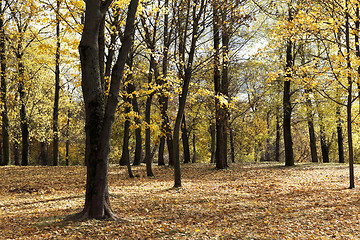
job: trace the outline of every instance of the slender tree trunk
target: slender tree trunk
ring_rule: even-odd
[[[196,163],[197,154],[196,149],[196,137],[195,133],[193,133],[193,137],[192,141],[193,145],[193,152],[192,163]]]
[[[313,113],[311,100],[309,95],[311,90],[307,89],[305,91],[306,104],[307,110],[307,119],[309,132],[309,136],[311,155],[311,161],[314,162],[318,162],[317,150],[316,145],[316,139],[314,127],[313,118]]]
[[[56,166],[59,164],[59,132],[58,127],[59,109],[60,87],[60,46],[61,48],[60,39],[60,16],[59,18],[60,4],[61,4],[60,0],[57,0],[56,25],[56,43],[55,64],[55,94],[53,112],[53,165]]]
[[[352,88],[353,82],[350,73],[348,73],[348,91],[347,112],[347,120],[348,140],[349,162],[349,176],[350,184],[349,188],[351,189],[355,187],[354,182],[354,168],[353,149],[352,128]],[[348,1],[345,1],[345,27],[346,49],[346,53],[347,71],[351,71],[350,49],[350,25],[349,21],[350,17],[348,3]]]
[[[65,145],[66,149],[65,158],[65,162],[66,166],[69,166],[69,159],[70,143],[70,124],[71,112],[69,108],[67,116],[66,133],[66,141]]]
[[[140,113],[138,105],[137,98],[136,94],[134,93],[135,89],[136,88],[132,85],[133,92],[132,103],[133,109],[137,114],[135,117],[135,121],[136,125],[135,130],[135,136],[136,140],[135,147],[135,152],[133,164],[135,166],[140,165],[142,158],[142,152],[143,154],[142,145],[142,139],[141,128]]]
[[[16,166],[20,166],[20,162],[19,149],[19,147],[20,149],[19,144],[17,140],[15,140],[13,145],[14,161],[14,165]]]
[[[285,166],[293,166],[294,162],[293,145],[291,133],[291,116],[292,112],[291,99],[291,84],[293,64],[294,60],[293,59],[292,47],[293,43],[292,40],[288,40],[286,50],[286,74],[284,83],[283,102],[284,117],[283,120],[284,142],[285,148]],[[290,23],[293,20],[292,11],[289,5],[289,14],[288,19]]]
[[[232,128],[229,128],[230,132],[229,130],[230,134],[230,145],[231,155],[231,159],[232,163],[235,163],[235,151],[233,131]]]
[[[48,164],[48,160],[46,150],[46,143],[43,141],[41,141],[40,144],[41,153],[40,155],[41,165],[46,166]]]
[[[276,118],[276,132],[275,149],[275,160],[276,162],[280,162],[280,143],[281,133],[280,120],[280,116],[279,109],[277,109]]]
[[[131,88],[132,87],[129,87],[130,82],[133,80],[133,76],[131,72],[127,77],[125,85],[126,85],[126,95],[124,99],[125,105],[125,120],[124,129],[123,142],[122,155],[120,159],[119,164],[121,166],[125,166],[129,165],[130,167],[130,158],[129,147],[130,129],[130,125],[131,125],[130,121],[129,116],[128,116],[131,110],[131,99],[130,97],[132,93]],[[132,69],[132,61],[130,59],[129,67],[131,71]],[[132,177],[131,168],[130,168],[129,172],[129,176]]]
[[[2,165],[8,165],[10,162],[10,150],[9,129],[9,124],[7,104],[7,90],[6,73],[7,63],[6,59],[5,38],[4,19],[4,15],[3,4],[4,1],[0,0],[1,13],[0,20],[0,53],[1,85],[1,91],[2,113],[2,130],[3,152],[3,156]]]
[[[186,126],[186,121],[185,114],[183,114],[182,124],[181,127],[182,135],[182,139],[184,155],[184,163],[190,163],[191,159],[190,154],[189,143],[189,139]]]
[[[216,136],[215,125],[212,123],[210,123],[209,131],[210,131],[211,142],[211,146],[210,150],[211,154],[211,158],[210,162],[213,163],[215,163],[215,159],[216,143]]]
[[[338,149],[339,163],[345,163],[344,154],[343,137],[342,123],[341,116],[341,110],[340,106],[337,106],[336,114],[337,124],[337,139]]]
[[[26,95],[24,83],[24,67],[22,61],[22,57],[19,53],[18,58],[19,78],[19,83],[18,90],[20,98],[20,123],[22,135],[22,153],[21,158],[22,156],[21,165],[26,167],[29,163],[28,155],[29,147],[29,135],[27,118],[26,113],[25,95]]]

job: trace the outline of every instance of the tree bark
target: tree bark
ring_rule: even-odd
[[[9,122],[7,104],[7,88],[6,73],[7,63],[6,59],[5,38],[4,17],[4,13],[3,2],[5,1],[0,0],[1,13],[0,18],[0,53],[1,85],[1,91],[2,113],[2,128],[3,156],[2,165],[8,165],[10,162],[10,150],[9,129]]]
[[[113,212],[110,205],[108,189],[108,158],[110,150],[110,137],[116,109],[119,99],[119,93],[121,81],[124,71],[126,60],[132,44],[133,32],[138,0],[131,0],[128,11],[123,41],[119,51],[118,58],[113,68],[109,93],[106,104],[104,100],[105,96],[101,81],[99,61],[99,52],[98,39],[100,24],[108,8],[112,1],[90,0],[86,2],[85,23],[79,48],[82,72],[82,87],[85,105],[86,119],[86,143],[87,147],[85,160],[87,167],[87,174],[85,204],[83,210],[77,218],[88,218],[103,219],[108,218],[113,219],[117,217]]]
[[[280,122],[279,109],[277,109],[276,120],[276,132],[275,149],[275,160],[276,162],[280,162],[280,145],[281,131]]]
[[[15,166],[20,166],[20,162],[19,149],[20,148],[19,145],[18,141],[16,139],[13,144],[14,161],[14,163]]]
[[[46,150],[46,143],[43,141],[40,142],[40,147],[41,151],[40,158],[41,163],[40,164],[44,166],[46,166],[48,164],[48,160]]]
[[[196,163],[197,158],[196,143],[196,137],[195,133],[193,133],[193,137],[192,141],[193,145],[193,152],[192,163]]]
[[[132,103],[133,109],[137,114],[135,117],[135,124],[136,122],[135,133],[136,142],[135,145],[135,151],[133,165],[135,166],[140,165],[142,158],[143,151],[142,148],[142,141],[141,126],[140,115],[140,111],[138,106],[137,97],[135,93],[135,89],[134,85],[131,85],[132,89]]]
[[[350,25],[349,21],[350,17],[348,5],[348,1],[345,1],[345,21],[346,54],[347,69],[349,72],[347,77],[348,81],[348,85],[347,118],[348,142],[349,160],[349,178],[350,184],[349,188],[351,189],[355,187],[354,182],[354,169],[353,148],[352,127],[352,89],[353,83],[352,78],[350,74],[351,69],[350,50]]]
[[[215,160],[217,169],[222,169],[226,168],[227,164],[227,158],[226,160],[227,151],[225,141],[226,141],[225,136],[226,132],[225,132],[226,110],[226,106],[221,103],[220,99],[224,97],[222,94],[222,85],[220,69],[219,70],[220,62],[220,20],[220,5],[218,1],[213,1],[213,29],[214,57],[214,77],[215,99],[215,107],[216,129],[216,141]]]
[[[309,89],[305,89],[306,106],[307,110],[307,118],[309,134],[309,138],[311,154],[311,161],[314,162],[318,162],[317,150],[316,145],[316,139],[314,127],[313,118],[313,113],[311,100],[309,95],[311,91]]]
[[[291,84],[293,64],[294,60],[293,59],[292,47],[293,43],[290,39],[287,41],[286,52],[286,69],[285,67],[286,72],[284,84],[283,101],[283,109],[284,113],[283,124],[284,139],[285,151],[285,166],[293,166],[294,162],[293,145],[291,131],[291,116],[292,112],[291,99]],[[292,11],[289,5],[289,11],[288,21],[290,22],[293,20]]]
[[[216,144],[216,132],[215,125],[212,123],[210,123],[209,132],[210,132],[211,142],[210,153],[211,151],[211,157],[210,162],[213,163],[215,162],[215,158]]]
[[[59,164],[59,131],[58,127],[59,109],[60,87],[60,49],[61,45],[60,40],[60,15],[59,17],[60,5],[61,4],[60,0],[57,0],[56,25],[56,43],[55,64],[55,88],[53,114],[53,165],[56,166]]]
[[[182,124],[181,125],[182,137],[183,151],[184,159],[184,163],[190,163],[191,159],[190,155],[189,140],[189,139],[186,126],[186,121],[185,114],[183,114]]]
[[[231,155],[231,159],[232,163],[235,163],[235,151],[233,131],[232,128],[229,128],[230,132],[229,130],[230,134],[230,145]]]

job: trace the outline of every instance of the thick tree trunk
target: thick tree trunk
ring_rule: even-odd
[[[182,135],[183,153],[184,159],[184,163],[190,163],[191,159],[190,155],[189,140],[189,139],[186,126],[186,122],[185,113],[183,116],[181,127]]]
[[[131,47],[134,24],[138,0],[131,0],[128,12],[124,36],[117,60],[112,72],[109,95],[105,106],[103,87],[102,89],[99,62],[99,54],[98,37],[100,25],[108,7],[112,1],[104,1],[95,0],[86,2],[85,24],[79,48],[82,71],[82,87],[85,105],[86,119],[86,143],[87,147],[86,154],[87,175],[86,188],[85,205],[83,210],[77,218],[94,218],[98,219],[111,218],[116,218],[110,206],[108,187],[108,157],[110,150],[110,138],[116,107],[118,103],[119,89],[125,66],[127,56]]]
[[[0,0],[0,7],[2,8],[1,12],[0,21],[0,53],[1,85],[1,91],[2,113],[2,126],[3,156],[2,165],[8,165],[10,162],[10,151],[9,128],[9,124],[7,104],[7,93],[6,70],[7,66],[6,64],[5,41],[4,17],[4,11],[2,6],[4,1]]]
[[[220,6],[218,2],[214,1],[213,6],[213,18],[214,52],[214,77],[215,99],[215,107],[216,129],[216,149],[215,156],[216,168],[223,169],[227,167],[226,154],[227,151],[224,136],[225,138],[225,122],[227,118],[225,108],[219,100],[224,97],[222,94],[222,90],[221,75],[219,67],[220,65],[220,16],[219,18],[220,10]]]

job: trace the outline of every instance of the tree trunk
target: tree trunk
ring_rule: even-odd
[[[292,112],[291,99],[291,84],[293,64],[293,60],[292,45],[293,45],[292,40],[288,40],[286,48],[286,69],[285,67],[286,72],[284,84],[283,101],[283,109],[284,113],[283,124],[284,139],[285,151],[285,166],[293,166],[294,162],[293,145],[291,133],[291,116]],[[290,23],[293,20],[292,11],[289,6],[289,14],[288,19]]]
[[[126,95],[124,99],[125,109],[124,113],[125,115],[124,133],[123,140],[122,156],[121,157],[119,163],[120,166],[125,166],[129,165],[130,161],[129,145],[130,131],[130,121],[129,116],[128,116],[131,110],[131,99],[130,97],[132,93],[132,89],[128,86],[133,79],[132,73],[130,73],[127,77],[125,85],[126,87]],[[132,69],[132,61],[130,59],[129,67],[131,71]],[[130,177],[132,177],[131,168],[130,169],[129,173]]]
[[[344,156],[343,136],[342,124],[341,115],[341,111],[340,106],[338,106],[336,111],[337,125],[337,137],[338,149],[339,163],[345,163]]]
[[[211,154],[211,158],[210,162],[213,163],[215,163],[215,159],[216,143],[216,136],[215,125],[212,123],[210,123],[209,132],[210,132],[211,142],[211,146],[210,150]]]
[[[1,80],[1,91],[2,113],[2,130],[3,152],[3,156],[2,165],[8,165],[10,162],[10,151],[9,128],[9,124],[7,104],[7,93],[6,70],[7,66],[6,63],[5,40],[4,16],[3,0],[0,0],[1,13],[0,20],[0,58]]]
[[[60,46],[61,48],[60,41],[60,18],[59,14],[60,8],[60,0],[57,0],[56,27],[56,43],[55,64],[55,87],[53,115],[53,165],[56,166],[59,164],[59,137],[58,122],[59,114],[60,82]]]
[[[22,137],[22,154],[21,165],[26,167],[29,163],[28,155],[29,147],[29,135],[27,118],[26,113],[25,97],[26,93],[24,88],[24,67],[22,61],[22,57],[19,53],[18,58],[19,78],[19,83],[18,90],[20,98],[20,122]]]
[[[227,118],[226,114],[225,107],[221,102],[220,99],[224,97],[222,94],[221,74],[219,69],[220,63],[220,16],[219,18],[220,10],[220,5],[217,1],[213,1],[213,18],[214,52],[214,77],[215,99],[215,106],[216,128],[216,145],[215,160],[217,169],[223,169],[227,167],[226,155],[227,149],[225,149],[226,145],[225,143],[226,139],[224,139],[225,135],[225,119]]]
[[[46,166],[48,163],[47,155],[46,150],[46,143],[43,141],[41,141],[40,144],[41,153],[40,154],[40,162],[41,162],[40,164],[44,166]]]
[[[137,100],[137,97],[135,93],[135,88],[132,84],[132,90],[133,94],[132,99],[132,103],[133,109],[137,114],[135,117],[135,121],[136,125],[135,130],[135,136],[136,140],[135,147],[135,151],[133,165],[135,166],[140,165],[142,158],[142,152],[143,154],[142,147],[142,141],[141,128],[140,113]]]
[[[101,22],[108,8],[112,1],[103,1],[95,0],[86,2],[85,23],[79,48],[82,72],[82,87],[85,105],[86,119],[86,156],[87,174],[85,204],[83,210],[77,218],[92,218],[101,219],[108,218],[112,219],[116,218],[110,206],[108,187],[108,158],[110,150],[110,137],[116,109],[118,102],[119,91],[127,57],[132,43],[134,24],[138,0],[131,0],[128,11],[125,30],[121,48],[120,48],[117,61],[114,66],[112,73],[109,93],[106,104],[104,100],[105,96],[102,86],[99,65],[99,56],[98,35]]]
[[[184,163],[190,163],[191,159],[190,155],[189,140],[189,139],[186,126],[186,121],[185,114],[183,114],[182,125],[181,123],[182,139],[183,147]]]
[[[193,140],[192,138],[193,142],[192,140],[193,144],[193,152],[192,163],[196,163],[197,154],[196,149],[196,136],[194,132],[193,135]]]
[[[229,128],[230,132],[229,130],[230,134],[230,145],[231,155],[231,159],[232,163],[235,163],[235,151],[234,140],[234,136],[232,128]]]
[[[69,136],[70,124],[71,112],[69,108],[67,116],[66,133],[66,146],[65,161],[65,165],[68,166],[69,166],[69,159],[70,143],[70,134]]]
[[[348,91],[347,112],[347,120],[348,140],[349,162],[349,178],[350,184],[349,188],[351,189],[355,187],[354,182],[354,168],[353,149],[352,128],[352,87],[353,83],[352,78],[350,74],[351,69],[350,50],[350,25],[349,21],[350,17],[348,5],[348,1],[345,1],[345,27],[346,49],[346,54],[347,70],[349,71],[348,76]]]
[[[309,90],[311,89],[306,89],[305,92],[306,103],[307,111],[307,119],[309,132],[309,136],[311,155],[311,161],[314,162],[318,162],[317,150],[316,145],[316,139],[314,127],[313,118],[313,113],[311,100],[309,95],[311,91]]]
[[[19,144],[17,140],[15,140],[13,145],[14,159],[14,165],[16,166],[20,166],[20,162],[19,149],[19,147],[20,149]]]

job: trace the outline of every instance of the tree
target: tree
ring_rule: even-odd
[[[104,88],[102,88],[99,61],[100,61],[98,41],[101,22],[105,16],[107,10],[112,2],[112,0],[101,1],[99,0],[87,0],[86,5],[84,27],[81,40],[79,47],[82,73],[82,88],[85,102],[86,124],[86,154],[85,159],[87,166],[87,174],[85,204],[83,210],[78,217],[83,218],[94,218],[98,219],[111,218],[113,219],[117,217],[113,212],[110,205],[108,189],[108,158],[110,150],[110,139],[115,112],[119,99],[119,95],[121,80],[123,76],[126,60],[131,47],[134,30],[134,23],[138,4],[138,0],[131,0],[128,6],[128,11],[125,29],[121,47],[119,51],[117,60],[112,70],[109,94],[105,102]]]

